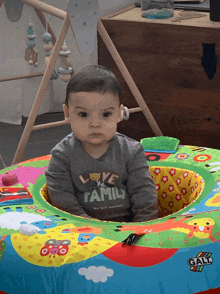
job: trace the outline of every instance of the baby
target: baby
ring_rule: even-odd
[[[67,86],[65,103],[63,107],[66,121],[71,124],[72,133],[67,136],[52,149],[52,155],[46,173],[46,177],[49,196],[52,204],[60,209],[75,215],[102,220],[133,222],[141,222],[158,218],[158,200],[155,185],[150,174],[142,145],[138,142],[124,135],[117,132],[117,125],[123,118],[123,105],[120,104],[121,86],[114,74],[104,66],[94,65],[83,68],[80,72],[73,75]]]

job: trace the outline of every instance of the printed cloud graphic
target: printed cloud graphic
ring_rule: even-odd
[[[19,230],[22,222],[26,222],[28,224],[39,221],[50,221],[50,219],[42,216],[41,215],[37,215],[33,213],[21,212],[7,212],[7,213],[0,215],[0,228],[5,228],[10,229]]]
[[[92,280],[94,283],[103,282],[103,283],[107,281],[107,278],[113,276],[114,273],[112,269],[108,269],[104,266],[94,267],[96,266],[90,266],[89,268],[85,268],[83,267],[78,270],[78,273],[83,276],[88,280]]]

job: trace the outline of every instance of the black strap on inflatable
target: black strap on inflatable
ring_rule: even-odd
[[[133,233],[131,233],[126,239],[122,241],[122,246],[127,245],[132,245],[136,243],[143,235],[144,234],[140,235]]]

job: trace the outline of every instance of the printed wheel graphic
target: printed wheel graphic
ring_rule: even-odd
[[[62,240],[61,243],[63,245],[67,245],[67,246],[71,244],[71,241],[69,240]]]
[[[47,245],[52,245],[58,242],[57,241],[56,239],[51,239],[49,240],[44,244]]]
[[[41,257],[42,256],[45,256],[49,254],[49,248],[47,247],[43,247],[40,252]]]
[[[58,255],[64,255],[68,252],[69,248],[68,247],[64,245],[63,248],[59,249]]]
[[[159,161],[161,157],[160,155],[156,154],[150,154],[145,156],[147,161]]]

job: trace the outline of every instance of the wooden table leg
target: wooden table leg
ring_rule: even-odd
[[[22,161],[25,149],[26,146],[35,121],[41,105],[43,100],[44,95],[51,77],[53,71],[57,60],[59,56],[59,54],[70,25],[70,21],[67,13],[66,15],[63,24],[58,37],[55,45],[51,54],[50,62],[49,63],[46,69],[39,88],[31,111],[24,130],[14,157],[12,164],[15,164],[21,161]]]

